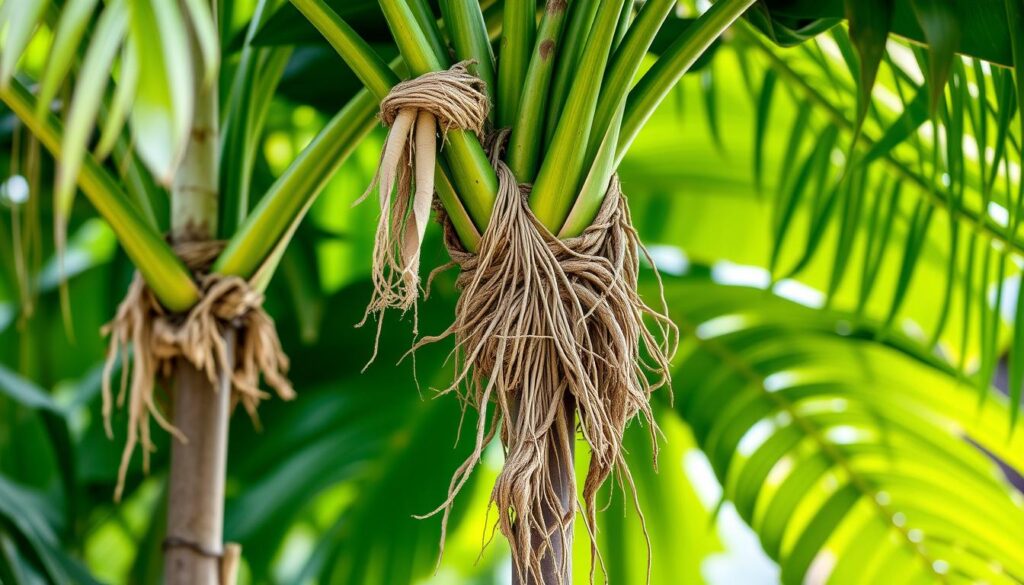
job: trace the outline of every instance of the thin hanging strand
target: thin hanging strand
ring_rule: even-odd
[[[175,245],[175,251],[196,275],[202,296],[198,304],[184,314],[171,314],[165,310],[137,272],[113,320],[104,326],[103,333],[110,337],[108,354],[103,373],[102,404],[105,429],[109,438],[114,437],[111,422],[114,404],[111,379],[118,357],[122,356],[122,374],[117,406],[124,407],[127,398],[129,418],[126,443],[120,465],[114,501],[121,501],[128,467],[135,447],[141,442],[144,470],[148,472],[150,453],[155,450],[150,434],[150,418],[179,441],[187,442],[187,438],[167,420],[158,407],[154,397],[155,380],[171,377],[176,361],[183,359],[205,374],[215,389],[223,372],[231,372],[233,402],[240,402],[255,421],[258,403],[269,396],[259,388],[260,374],[282,399],[290,400],[296,395],[286,376],[289,363],[278,338],[274,322],[262,308],[263,295],[250,287],[244,279],[205,272],[223,248],[224,242],[189,242]],[[228,327],[237,331],[234,363],[229,361],[223,333]]]
[[[490,160],[499,180],[494,212],[475,255],[464,249],[448,217],[440,213],[449,255],[461,270],[456,283],[461,292],[453,324],[440,335],[421,338],[412,349],[452,337],[455,343],[456,378],[441,394],[454,394],[478,411],[473,452],[454,473],[446,500],[429,515],[442,514],[441,547],[443,551],[447,522],[455,499],[493,438],[500,437],[506,458],[491,495],[491,504],[498,510],[497,527],[509,541],[517,574],[536,583],[559,549],[564,553],[556,570],[560,584],[567,573],[572,546],[571,524],[578,510],[576,481],[571,470],[576,415],[578,409],[579,430],[591,449],[591,460],[582,488],[583,521],[591,539],[592,567],[603,563],[597,545],[597,492],[615,472],[623,490],[636,491],[623,454],[622,439],[627,424],[638,416],[649,431],[656,458],[658,430],[649,403],[651,392],[669,383],[669,362],[678,342],[678,331],[668,316],[663,293],[659,310],[646,305],[638,293],[639,254],[643,251],[617,177],[613,177],[598,216],[582,235],[562,242],[536,219],[528,205],[529,186],[519,185],[500,155],[507,132],[488,136]],[[381,119],[392,127],[374,183],[381,186],[381,214],[374,256],[375,293],[366,314],[414,307],[419,295],[418,252],[425,224],[420,221],[423,198],[434,189],[425,167],[433,168],[434,143],[421,136],[418,122],[426,111],[437,117],[442,131],[459,127],[480,132],[488,110],[478,82],[459,65],[449,71],[431,73],[398,85],[382,106]],[[415,196],[411,190],[409,167],[415,154]],[[566,487],[551,469],[568,468]],[[410,139],[413,107],[417,113],[415,136]],[[567,503],[560,498],[566,491],[573,495]],[[397,174],[397,195],[390,193]]]

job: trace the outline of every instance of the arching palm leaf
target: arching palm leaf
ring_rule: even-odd
[[[971,391],[959,385],[949,368],[925,362],[914,346],[901,350],[902,340],[888,347],[863,339],[864,331],[846,331],[849,315],[822,313],[781,300],[756,289],[672,283],[669,296],[688,300],[676,318],[690,334],[679,362],[676,409],[693,428],[696,437],[741,515],[758,533],[767,553],[781,563],[783,582],[875,582],[902,575],[898,582],[964,579],[1011,583],[1022,580],[1020,528],[1024,513],[1019,495],[1009,486],[998,466],[977,445],[1001,456],[1006,464],[1021,470],[1020,432],[1006,442],[1006,403],[991,401],[980,409]]]

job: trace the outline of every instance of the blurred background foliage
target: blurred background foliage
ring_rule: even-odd
[[[903,40],[890,39],[862,132],[857,133],[858,61],[840,10],[795,22],[768,4],[728,33],[680,84],[634,143],[619,169],[635,222],[664,278],[671,315],[684,332],[672,397],[662,392],[654,398],[664,437],[657,473],[643,428],[629,429],[628,454],[653,553],[653,583],[894,582],[1020,582],[1024,577],[1024,510],[1017,486],[1024,461],[1021,433],[1012,431],[1010,400],[988,386],[1003,356],[1024,350],[1013,342],[1021,263],[1014,214],[1021,137],[1013,119],[1010,71],[957,56],[934,126],[929,121],[929,55]],[[410,319],[391,318],[384,324],[378,359],[362,373],[373,349],[374,327],[354,328],[370,295],[369,270],[377,212],[374,205],[352,206],[373,176],[384,133],[378,128],[333,177],[302,224],[266,296],[292,366],[298,401],[265,403],[257,426],[236,415],[231,430],[225,538],[243,544],[242,583],[504,583],[510,573],[506,544],[493,534],[486,501],[502,455],[494,448],[458,502],[443,557],[437,568],[440,518],[414,519],[442,503],[451,474],[471,446],[458,432],[463,414],[455,400],[431,398],[450,376],[446,347],[428,347],[402,359],[412,342]],[[63,270],[54,255],[53,164],[6,110],[0,119],[0,210],[0,583],[151,583],[159,580],[168,440],[162,433],[149,475],[133,466],[125,503],[111,503],[126,421],[115,418],[113,442],[103,436],[99,398],[100,369],[107,345],[97,332],[113,314],[134,270],[110,231],[81,197],[73,204]],[[287,51],[256,152],[252,192],[263,192],[359,87],[355,79],[320,36],[287,4],[245,45],[251,3],[231,1],[222,19],[225,96],[242,49]],[[598,541],[612,583],[642,583],[647,564],[644,534],[628,491],[607,492]],[[451,272],[439,278],[419,313],[421,332],[439,332],[450,321],[457,292]],[[363,3],[332,2],[388,59],[396,53],[378,14]],[[45,17],[22,60],[26,72],[42,70],[53,21]],[[706,4],[682,1],[665,34],[680,30]],[[584,534],[577,534],[576,579],[586,583],[590,547]],[[446,261],[435,225],[423,252],[431,266]],[[649,267],[642,276],[647,295],[657,294]]]

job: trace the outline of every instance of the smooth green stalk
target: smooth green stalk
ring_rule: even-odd
[[[413,75],[419,75],[433,71],[445,70],[451,64],[446,52],[437,52],[427,38],[427,34],[419,24],[414,12],[405,0],[380,0],[380,5],[399,50],[409,67]]]
[[[604,200],[610,181],[616,170],[615,156],[625,107],[624,97],[611,122],[603,140],[599,141],[599,147],[593,156],[593,162],[570,212],[564,224],[558,234],[559,238],[569,238],[581,235],[585,229],[592,224]]]
[[[627,0],[624,7],[621,12],[619,22],[617,26],[612,47],[612,52],[616,51],[626,34],[632,24],[634,12],[633,8],[635,3],[633,0]]]
[[[665,52],[658,61],[643,77],[631,93],[628,101],[620,138],[616,164],[620,161],[640,130],[659,105],[693,64],[722,33],[757,0],[719,0],[695,22],[685,29],[681,35]]]
[[[594,27],[586,46],[579,68],[581,74],[576,77],[550,147],[547,152],[530,196],[530,205],[538,219],[552,231],[557,232],[563,224],[576,198],[581,183],[594,115],[608,57],[625,0],[605,0],[600,7]]]
[[[643,7],[638,16],[614,54],[609,71],[603,85],[595,116],[593,137],[589,144],[588,158],[593,159],[607,133],[624,97],[628,94],[629,88],[637,73],[658,31],[676,4],[676,0],[649,0]]]
[[[600,4],[597,0],[574,0],[569,7],[570,16],[567,29],[563,37],[563,43],[558,52],[556,70],[548,103],[545,127],[545,144],[550,144],[559,121],[573,81],[578,74],[578,65]]]
[[[620,86],[611,79],[606,79],[602,91],[601,100],[608,96],[619,96],[610,121],[598,123],[596,113],[593,135],[585,160],[593,161],[586,174],[575,201],[558,236],[562,238],[569,238],[578,236],[593,223],[604,201],[610,181],[616,170],[615,157],[628,91],[628,84],[635,72],[635,68],[625,83]],[[633,14],[631,9],[624,9],[616,33],[616,53],[611,70],[612,74],[622,67],[622,59],[636,59],[636,69],[674,2],[670,1],[664,11],[659,10],[658,0],[653,0],[644,7],[655,12],[642,13],[641,18],[650,22],[638,21],[635,29],[631,26]],[[636,40],[638,34],[650,37],[646,40]],[[601,103],[599,99],[598,110],[600,115]],[[625,37],[626,45],[621,45]]]
[[[435,55],[448,56],[448,49],[442,38],[436,19],[427,1],[428,0],[405,0],[417,24],[422,32],[432,51]]]
[[[611,119],[604,130],[595,122],[591,143],[585,159],[592,162],[564,224],[558,234],[562,239],[578,236],[592,224],[605,198],[610,181],[615,172],[614,157],[624,112],[627,92],[623,89],[619,95],[618,105]],[[627,33],[631,29],[633,13],[628,2],[627,7],[622,12],[616,32],[614,46],[618,49]],[[602,93],[610,91],[606,80]]]
[[[316,196],[338,168],[376,124],[377,99],[364,89],[342,109],[272,185],[230,241],[214,265],[214,272],[248,278],[258,269],[310,200]]]
[[[515,122],[518,112],[520,99],[530,61],[531,52],[536,32],[536,22],[537,0],[506,0],[504,13],[503,28],[498,65],[497,118],[499,128],[511,127]]]
[[[172,311],[186,311],[199,300],[199,294],[189,272],[158,233],[150,226],[128,202],[128,198],[119,188],[116,181],[90,156],[85,155],[78,177],[78,184],[100,214],[112,228],[126,252],[162,305]],[[37,116],[35,100],[27,89],[14,78],[8,86],[0,89],[0,97],[58,161],[61,156],[61,127],[52,115]]]
[[[530,183],[534,180],[539,161],[543,129],[544,113],[548,95],[550,82],[561,39],[561,33],[566,14],[566,3],[561,0],[553,0],[548,2],[538,33],[537,41],[523,87],[519,109],[511,134],[507,154],[508,164],[519,182]]]
[[[479,2],[472,0],[441,0],[440,5],[446,29],[454,47],[457,60],[476,60],[475,72],[478,77],[485,82],[488,101],[494,104],[495,76],[495,62],[487,28]],[[494,113],[492,108],[488,115],[493,119]]]
[[[497,178],[477,137],[470,131],[454,129],[447,133],[446,144],[442,151],[449,165],[452,181],[463,204],[480,232],[484,231],[490,219],[497,191]],[[380,4],[400,51],[414,76],[434,71],[444,70],[450,65],[446,55],[436,55],[430,48],[425,36],[408,7],[402,0],[381,0]]]

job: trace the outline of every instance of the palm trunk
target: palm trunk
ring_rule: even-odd
[[[520,575],[514,562],[512,568],[512,585],[572,585],[572,543],[574,523],[570,521],[566,528],[568,549],[563,548],[561,539],[552,536],[551,543],[552,549],[546,553],[541,563],[541,574],[542,582],[538,583],[527,575]],[[574,468],[574,460],[563,461],[557,448],[553,448],[548,458],[551,477],[554,478],[554,488],[558,493],[561,506],[559,510],[545,510],[545,528],[550,531],[558,530],[558,518],[563,517],[571,508],[575,495],[572,491]],[[575,431],[575,401],[570,397],[566,397],[564,407],[565,416],[554,424],[562,424],[564,431],[569,438],[570,450],[574,455]],[[532,543],[533,549],[538,550],[546,543],[543,534],[535,534]]]
[[[212,388],[205,374],[196,370],[192,365],[182,360],[176,367],[174,389],[174,423],[188,439],[187,445],[174,441],[171,457],[164,581],[166,585],[220,585],[224,491],[230,405],[230,376],[223,376],[218,388]],[[228,335],[229,348],[233,343],[233,335]]]
[[[223,508],[230,407],[231,372],[223,372],[216,387],[190,364],[180,359],[174,374],[174,405],[173,424],[187,437],[187,444],[173,440],[168,495],[168,514],[164,577],[165,585],[221,585],[223,545]],[[208,87],[202,87],[199,52],[194,41],[192,49],[196,80],[196,105],[189,143],[172,190],[172,229],[174,241],[199,241],[214,238],[218,216],[218,97],[216,80]],[[224,335],[230,357],[234,352],[234,335],[229,331]]]

